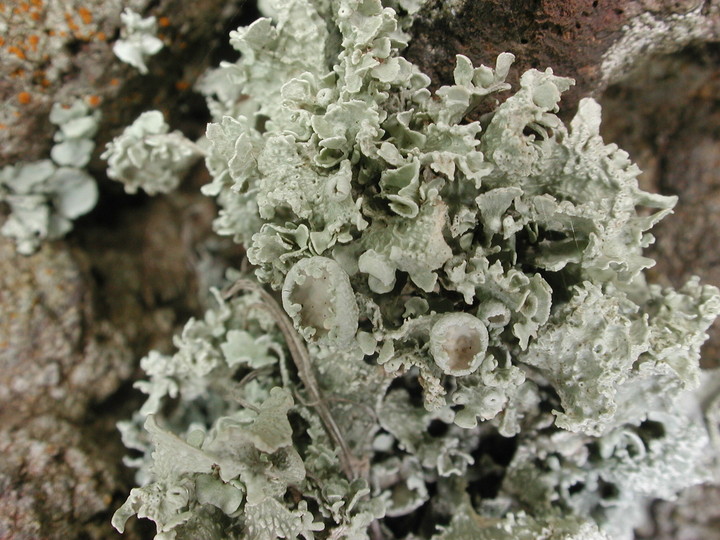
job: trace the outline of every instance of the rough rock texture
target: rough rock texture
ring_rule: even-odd
[[[75,537],[96,514],[107,510],[120,483],[117,436],[106,429],[95,431],[87,429],[94,423],[93,409],[109,398],[132,373],[134,364],[133,354],[122,334],[107,321],[94,319],[91,282],[65,244],[47,245],[32,257],[16,256],[12,242],[2,239],[0,243],[2,320],[0,328],[0,450],[3,456],[0,466],[0,538],[45,538],[54,530],[61,536]]]
[[[208,235],[215,208],[197,189],[208,180],[197,172],[184,192],[160,199],[125,195],[119,186],[104,179],[104,163],[96,158],[88,168],[99,181],[101,196],[97,209],[78,222],[69,240],[45,245],[32,257],[17,256],[12,241],[0,237],[0,506],[0,537],[4,540],[74,538],[103,539],[120,537],[110,525],[110,517],[133,485],[132,473],[120,463],[125,451],[114,423],[129,416],[139,403],[131,382],[138,377],[137,360],[151,348],[169,350],[173,333],[192,315],[202,311],[202,293],[223,268],[214,261],[227,244]],[[109,139],[145,109],[173,109],[173,121],[192,137],[200,134],[206,119],[201,99],[188,90],[223,45],[227,28],[237,26],[240,1],[214,0],[200,4],[173,0],[118,2],[93,0],[58,2],[0,2],[0,165],[47,157],[54,129],[46,117],[53,102],[69,103],[78,96],[104,112],[95,156]],[[145,77],[116,59],[109,44],[118,36],[119,14],[124,5],[141,12],[152,3],[145,15],[157,14],[167,47],[151,60],[151,74]],[[125,538],[147,538],[149,534],[145,523],[133,522]]]
[[[122,501],[132,484],[131,473],[123,468],[120,461],[125,452],[115,428],[116,420],[129,416],[139,402],[130,384],[139,358],[151,347],[169,351],[171,336],[189,316],[201,311],[199,290],[208,286],[198,281],[198,273],[209,275],[203,268],[213,266],[214,250],[225,245],[208,236],[214,207],[200,194],[175,196],[140,202],[117,194],[113,202],[122,209],[106,209],[69,241],[47,245],[31,257],[16,255],[11,240],[0,240],[0,387],[0,538],[114,538],[108,517]]]
[[[107,140],[107,133],[130,124],[142,110],[153,107],[176,110],[197,78],[212,61],[211,52],[223,41],[223,30],[228,22],[237,17],[243,0],[207,0],[199,3],[180,0],[125,0],[121,1],[89,0],[52,1],[48,0],[12,0],[0,3],[0,103],[0,167],[21,160],[29,161],[47,157],[54,129],[47,116],[54,101],[68,104],[79,98],[102,110],[104,119],[98,141]],[[126,6],[145,16],[156,15],[160,35],[166,47],[150,60],[151,74],[143,77],[132,67],[119,61],[112,52],[112,44],[119,36],[120,14]]]
[[[78,425],[51,414],[30,418],[25,425],[0,431],[0,451],[4,454],[0,465],[0,538],[28,539],[35,538],[79,538],[82,533],[87,538],[112,538],[112,533],[104,521],[109,506],[123,489],[120,458],[115,438],[107,429],[97,429],[92,425]],[[101,434],[109,438],[105,444],[97,444]]]
[[[654,54],[675,52],[691,42],[716,40],[720,34],[720,4],[715,0],[517,0],[454,1],[431,0],[420,14],[412,29],[413,38],[407,53],[408,58],[421,66],[437,86],[451,81],[455,54],[461,53],[469,57],[475,64],[493,65],[498,53],[509,51],[516,55],[517,60],[508,82],[516,83],[519,75],[530,68],[552,67],[555,73],[576,78],[576,86],[562,98],[565,115],[573,110],[581,97],[600,94],[608,84],[623,78],[633,66]]]
[[[0,290],[3,315],[0,327],[0,424],[10,427],[36,415],[53,413],[76,421],[82,417],[89,403],[107,398],[131,372],[132,360],[131,353],[123,339],[112,327],[105,324],[87,328],[87,319],[92,317],[89,285],[71,254],[62,244],[51,245],[31,257],[17,256],[13,243],[4,238],[0,242]]]
[[[138,376],[137,361],[149,348],[168,350],[173,332],[202,307],[202,292],[218,277],[225,261],[237,262],[241,253],[208,233],[215,209],[196,189],[205,182],[200,168],[193,170],[183,192],[164,198],[128,197],[102,177],[103,163],[96,158],[89,167],[100,181],[101,201],[93,213],[79,221],[67,241],[48,244],[29,259],[16,255],[11,241],[0,240],[0,539],[120,538],[109,525],[109,517],[125,497],[133,479],[119,461],[124,452],[113,424],[138,406],[131,382]],[[603,97],[606,137],[627,149],[646,171],[643,181],[661,191],[682,196],[676,214],[658,227],[655,253],[659,261],[653,279],[678,283],[695,272],[711,283],[720,284],[717,216],[720,179],[720,69],[720,3],[715,0],[430,0],[412,30],[414,37],[408,56],[432,76],[436,86],[449,81],[457,52],[468,55],[475,62],[492,63],[499,52],[510,51],[518,55],[515,76],[527,68],[552,66],[556,73],[577,78],[578,84],[563,105],[567,112],[582,95]],[[189,88],[206,66],[216,62],[227,30],[247,21],[252,7],[239,11],[242,0],[194,2],[178,0],[66,0],[14,0],[0,5],[0,165],[47,157],[53,130],[46,117],[52,104],[82,98],[104,112],[96,156],[106,141],[146,109],[157,108],[174,111],[169,119],[190,136],[198,136],[205,120],[201,101]],[[655,525],[645,538],[717,538],[717,489],[706,488],[688,493],[677,505],[657,505]],[[119,15],[124,5],[159,18],[167,47],[149,61],[150,74],[144,77],[112,56],[111,43],[118,35]],[[133,520],[124,538],[147,538],[150,533]],[[718,330],[705,358],[720,358],[720,334]],[[675,520],[681,521],[691,536],[682,536]]]
[[[0,538],[42,538],[54,531],[60,536],[74,537],[98,514],[106,511],[121,483],[117,436],[107,430],[90,431],[94,419],[92,409],[113,394],[133,372],[134,358],[126,340],[111,324],[93,318],[91,283],[64,244],[48,245],[31,258],[16,255],[13,243],[3,238],[0,242],[0,300],[3,315],[0,322],[0,454]]]
[[[659,224],[653,232],[658,240],[650,251],[659,264],[651,271],[651,279],[667,284],[680,285],[693,275],[698,275],[707,283],[720,285],[720,223],[717,218],[720,207],[720,58],[720,42],[691,47],[676,54],[655,57],[649,62],[640,66],[630,78],[608,89],[602,100],[604,108],[604,136],[629,152],[644,171],[641,180],[647,189],[680,196],[674,214]],[[716,324],[711,330],[711,338],[703,349],[703,360],[707,367],[720,365],[720,325]]]

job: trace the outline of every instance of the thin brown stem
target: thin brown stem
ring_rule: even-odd
[[[271,295],[255,282],[245,279],[239,279],[222,295],[226,301],[242,291],[251,291],[260,295],[262,302],[259,306],[269,312],[282,332],[301,381],[306,388],[314,407],[321,419],[328,434],[339,449],[340,467],[350,480],[358,476],[352,465],[355,460],[342,434],[323,397],[318,383],[313,371],[309,354],[304,344],[295,330],[292,323],[283,310]]]

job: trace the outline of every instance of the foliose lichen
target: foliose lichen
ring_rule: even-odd
[[[196,145],[186,138],[178,131],[169,132],[169,127],[160,111],[147,111],[140,116],[117,137],[107,145],[101,157],[108,162],[108,177],[122,182],[127,193],[136,193],[140,187],[148,194],[166,193],[178,187],[182,177],[201,154]]]
[[[23,162],[0,168],[0,201],[8,205],[10,213],[0,230],[2,234],[15,240],[18,252],[28,256],[36,251],[42,241],[61,238],[72,229],[72,221],[93,209],[97,201],[98,193],[95,179],[82,168],[88,163],[95,146],[93,138],[97,130],[100,115],[99,111],[92,111],[81,99],[66,107],[57,102],[52,108],[49,120],[59,128],[54,137],[55,143],[50,152],[51,158],[32,162]]]
[[[113,52],[120,60],[136,68],[142,74],[148,74],[146,62],[148,58],[158,53],[164,46],[163,41],[156,36],[157,30],[157,22],[154,16],[145,18],[127,7],[120,15],[122,23],[121,38],[113,44]]]
[[[642,253],[654,240],[649,230],[672,210],[676,198],[643,192],[637,184],[639,170],[616,145],[606,144],[600,135],[600,105],[585,98],[568,126],[557,117],[561,96],[574,83],[550,70],[525,72],[518,89],[481,122],[467,118],[482,103],[511,88],[505,81],[513,55],[499,55],[495,67],[474,67],[466,57],[458,56],[452,85],[429,92],[430,79],[399,54],[408,42],[396,12],[378,0],[260,2],[268,16],[229,34],[240,59],[209,72],[197,87],[206,95],[213,122],[208,127],[205,161],[213,180],[203,190],[221,209],[214,229],[245,245],[255,282],[245,277],[223,293],[202,320],[191,320],[176,340],[177,353],[151,353],[141,362],[149,377],[137,386],[150,397],[132,420],[122,425],[124,442],[142,455],[131,463],[138,467],[139,484],[112,521],[121,532],[128,516],[150,517],[157,524],[157,538],[630,538],[645,497],[671,498],[681,488],[706,480],[706,462],[713,450],[701,414],[677,407],[700,384],[699,351],[707,329],[720,312],[720,293],[694,279],[677,291],[646,284],[643,271],[655,263]],[[512,449],[505,460],[483,450],[508,437]],[[116,140],[108,156],[130,156]],[[165,169],[185,159],[169,151]],[[397,9],[416,10],[416,2],[395,2]],[[478,483],[495,477],[493,489],[477,489]],[[402,527],[385,517],[413,517]],[[282,308],[262,286],[280,292]]]

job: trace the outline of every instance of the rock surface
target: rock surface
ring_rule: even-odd
[[[110,538],[116,536],[109,524],[110,513],[121,504],[132,484],[131,473],[121,465],[125,451],[115,427],[117,420],[128,417],[141,401],[130,384],[137,376],[137,360],[151,348],[170,350],[172,335],[190,315],[201,312],[198,276],[198,269],[210,255],[207,240],[214,209],[209,201],[199,195],[178,194],[106,216],[67,241],[46,245],[32,257],[16,255],[12,241],[0,239],[0,364],[0,529],[0,538]]]
[[[144,110],[155,108],[175,111],[188,96],[192,84],[211,62],[214,51],[225,42],[224,31],[229,22],[242,16],[241,6],[245,0],[209,0],[202,2],[188,2],[181,0],[128,0],[120,2],[101,0],[71,0],[64,2],[45,0],[0,2],[0,103],[0,166],[47,157],[54,128],[47,119],[52,103],[71,104],[76,98],[102,110],[105,120],[96,141],[105,144],[110,133],[129,124]],[[150,59],[151,72],[144,77],[134,68],[119,61],[112,52],[112,43],[120,36],[120,14],[126,6],[146,17],[152,15],[158,19],[159,36],[165,43],[164,49]]]
[[[680,197],[674,213],[652,230],[658,241],[649,251],[659,264],[650,271],[650,278],[663,284],[679,286],[693,275],[699,275],[704,282],[720,285],[720,230],[718,218],[720,207],[720,50],[720,42],[694,46],[674,54],[654,57],[650,62],[640,65],[631,77],[608,89],[601,101],[604,107],[604,136],[630,153],[644,171],[641,181],[646,189]],[[720,324],[711,328],[711,337],[703,349],[704,367],[720,367]]]
[[[645,62],[654,54],[676,52],[691,43],[717,41],[720,35],[720,4],[715,0],[554,0],[488,0],[480,2],[469,0],[442,1],[434,0],[427,4],[412,29],[413,38],[407,53],[408,58],[422,67],[437,85],[451,82],[455,54],[465,54],[476,64],[493,65],[498,54],[510,51],[518,57],[509,81],[516,84],[520,74],[531,68],[544,69],[551,66],[556,74],[575,78],[576,84],[563,98],[563,110],[566,115],[574,110],[579,99],[588,95],[599,96],[608,85],[624,78],[634,66]]]

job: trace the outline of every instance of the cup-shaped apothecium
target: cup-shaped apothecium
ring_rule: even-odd
[[[435,323],[430,332],[430,351],[437,365],[442,369],[445,374],[456,376],[467,375],[474,372],[483,361],[488,344],[488,332],[482,321],[472,315],[465,313],[452,313],[443,316]]]
[[[287,275],[282,288],[282,301],[284,309],[290,316],[299,332],[309,341],[319,341],[338,346],[347,345],[357,332],[359,313],[353,290],[347,273],[333,260],[325,257],[315,256],[301,260],[293,266]]]

